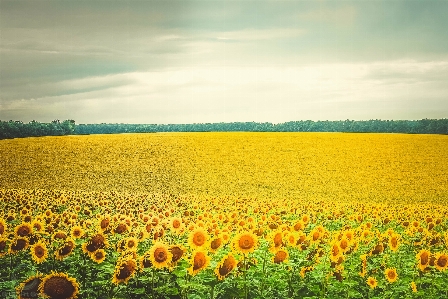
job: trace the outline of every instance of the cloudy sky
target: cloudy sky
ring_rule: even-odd
[[[73,119],[78,123],[183,123],[249,121],[281,122],[294,120],[397,119],[448,118],[448,1],[236,1],[131,1],[37,1],[0,1],[0,120],[13,120],[49,122],[54,119]]]

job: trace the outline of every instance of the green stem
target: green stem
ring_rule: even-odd
[[[154,288],[154,282],[155,274],[155,270],[156,269],[152,268],[152,288],[151,286],[152,299],[155,299]]]
[[[261,288],[260,293],[260,297],[263,298],[264,287],[265,281],[266,269],[265,265],[266,267],[266,260],[267,250],[265,250],[264,253],[263,261],[262,272],[263,275],[262,280]]]
[[[244,287],[245,299],[248,299],[248,295],[247,280],[246,271],[247,273],[247,266],[246,257],[244,253],[243,258],[243,265],[244,273],[243,271],[244,279]]]

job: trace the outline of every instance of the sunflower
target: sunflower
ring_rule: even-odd
[[[123,222],[119,223],[118,223],[115,227],[113,231],[114,233],[118,234],[122,234],[126,232],[129,228],[127,224]]]
[[[221,237],[219,236],[215,238],[210,242],[210,250],[211,252],[215,252],[220,248],[223,243],[223,241]]]
[[[370,288],[373,289],[377,287],[378,283],[375,277],[371,277],[371,276],[367,278],[367,281],[366,281]]]
[[[447,269],[448,267],[448,255],[444,253],[437,253],[435,256],[435,262],[434,264],[436,268],[440,271],[443,271]]]
[[[347,252],[349,249],[350,245],[350,241],[344,236],[339,242],[339,246],[343,253]]]
[[[173,256],[171,252],[169,250],[168,246],[163,243],[159,242],[155,242],[148,252],[149,259],[154,267],[156,268],[160,268],[167,267],[168,265],[171,261]]]
[[[72,238],[76,239],[81,238],[83,237],[84,233],[84,231],[82,227],[78,225],[74,226],[71,230],[71,234]]]
[[[16,288],[16,292],[18,296],[18,298],[23,299],[27,298],[28,299],[37,299],[39,294],[39,286],[42,281],[42,275],[38,274],[39,275],[34,275],[29,277],[24,281]]]
[[[192,253],[191,266],[188,270],[189,274],[193,276],[195,275],[203,269],[207,268],[210,262],[210,258],[204,250],[199,249],[195,251]]]
[[[4,235],[7,230],[7,225],[6,221],[2,218],[0,218],[0,237]]]
[[[330,253],[330,257],[331,261],[336,262],[340,259],[339,258],[343,256],[343,252],[338,243],[339,242],[333,242],[331,246]]]
[[[387,268],[384,273],[385,273],[385,276],[389,283],[392,283],[398,280],[398,276],[395,268]]]
[[[97,249],[97,250],[90,254],[90,258],[94,261],[99,264],[103,262],[104,261],[106,257],[106,253],[104,249]]]
[[[392,251],[395,252],[398,250],[400,244],[399,241],[399,235],[397,234],[392,234],[389,238],[389,246]]]
[[[422,271],[424,271],[427,266],[429,265],[430,257],[430,251],[423,249],[416,255],[416,258],[418,263],[417,267]]]
[[[10,251],[10,253],[14,254],[22,250],[23,250],[27,249],[29,245],[29,241],[28,238],[24,237],[18,237],[14,239],[11,244],[9,249]]]
[[[22,222],[22,223],[16,226],[15,229],[15,236],[18,237],[25,237],[29,236],[32,232],[33,230],[31,224],[26,222]]]
[[[277,230],[273,232],[270,237],[271,243],[272,244],[271,251],[274,252],[278,249],[283,245],[283,236],[282,231],[278,230]]]
[[[132,257],[124,257],[119,260],[116,265],[112,280],[112,283],[117,284],[124,282],[126,284],[129,280],[135,273],[137,268],[137,265],[135,261]]]
[[[0,237],[0,257],[1,257],[7,254],[8,253],[7,244],[7,239],[5,238]]]
[[[222,280],[229,275],[232,270],[236,268],[237,264],[237,262],[232,253],[228,253],[220,262],[215,269],[214,272],[219,280]]]
[[[185,254],[186,250],[182,245],[171,245],[169,249],[172,255],[171,264],[173,265],[177,263],[183,256]]]
[[[285,249],[278,249],[272,259],[273,262],[277,264],[279,264],[287,261],[289,254],[287,250]]]
[[[106,231],[110,228],[111,220],[109,215],[104,215],[106,216],[101,217],[98,224],[101,231]]]
[[[138,243],[138,239],[134,237],[130,237],[125,240],[125,250],[129,250],[136,251],[137,249]]]
[[[170,226],[169,226],[172,231],[177,234],[181,233],[184,227],[184,225],[181,218],[177,217],[173,217],[170,222]]]
[[[208,238],[208,234],[203,228],[199,227],[195,229],[189,234],[188,244],[192,249],[196,249],[204,247],[206,245]]]
[[[60,230],[56,232],[52,235],[52,240],[57,241],[65,240],[67,238],[67,234],[63,231]]]
[[[83,243],[82,248],[83,252],[87,254],[91,254],[92,253],[98,249],[102,249],[108,246],[108,243],[106,237],[101,233],[97,233],[88,240],[87,242]]]
[[[254,251],[258,245],[258,240],[257,236],[249,232],[244,232],[235,236],[233,242],[233,247],[235,251],[245,254],[245,253],[249,253]]]
[[[416,293],[417,291],[417,286],[415,282],[413,281],[412,280],[411,285],[412,292]]]
[[[44,277],[41,282],[39,286],[39,290],[41,295],[46,298],[55,299],[72,299],[76,298],[79,292],[79,286],[75,278],[70,277],[64,273],[60,273],[52,272]]]
[[[32,258],[37,264],[39,264],[46,260],[46,259],[48,256],[48,251],[46,247],[45,243],[40,240],[41,241],[39,241],[33,245],[32,245],[30,249]]]
[[[44,230],[44,224],[40,221],[37,219],[36,219],[31,222],[31,225],[35,232],[42,233]]]
[[[72,253],[76,245],[73,239],[66,239],[63,245],[58,248],[55,252],[55,256],[57,260],[62,260],[68,256]]]

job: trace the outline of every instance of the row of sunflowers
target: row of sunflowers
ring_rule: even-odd
[[[221,198],[140,193],[93,192],[26,189],[0,189],[0,291],[2,298],[288,298],[448,298],[448,205],[430,203],[385,204],[364,202],[339,202],[335,200],[276,200],[231,197]]]

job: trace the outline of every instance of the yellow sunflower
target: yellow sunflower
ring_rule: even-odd
[[[237,262],[232,253],[228,253],[226,256],[225,255],[215,269],[214,272],[219,280],[222,280],[230,274],[232,270],[236,268],[237,264]]]
[[[32,245],[30,249],[32,258],[37,264],[39,264],[46,260],[46,259],[48,256],[48,251],[45,244],[42,240],[39,240],[38,242]]]
[[[97,249],[96,251],[90,254],[90,258],[95,262],[99,264],[103,262],[104,261],[106,257],[106,253],[104,249]]]
[[[436,268],[440,271],[443,271],[447,269],[448,267],[448,255],[444,253],[438,253],[436,254],[435,255],[435,260],[434,264]]]
[[[418,263],[417,267],[422,271],[424,271],[427,266],[429,265],[430,259],[430,251],[423,249],[418,253],[417,252],[416,258]]]
[[[370,288],[373,289],[377,287],[378,283],[375,277],[371,277],[371,276],[367,278],[367,281],[366,281]]]
[[[73,227],[72,226],[71,233],[72,238],[76,239],[81,238],[83,237],[84,233],[84,231],[82,227],[78,225],[77,225]]]
[[[136,261],[131,257],[127,256],[127,257],[122,258],[117,262],[113,276],[112,281],[112,283],[117,284],[124,282],[126,284],[133,275],[135,274],[137,267]]]
[[[7,229],[7,225],[6,221],[2,218],[0,218],[0,237],[4,236],[6,233]]]
[[[31,224],[26,222],[22,222],[22,223],[16,226],[15,229],[15,236],[18,237],[27,237],[31,234],[33,230]]]
[[[417,286],[415,282],[413,281],[412,280],[411,285],[412,292],[416,293],[417,291]]]
[[[199,249],[195,251],[192,253],[191,266],[188,270],[189,274],[193,276],[194,276],[199,272],[202,270],[207,268],[209,264],[211,259],[204,250]]]
[[[245,254],[248,253],[253,252],[258,246],[258,240],[257,236],[252,233],[248,232],[244,232],[235,236],[233,240],[233,249],[237,252]]]
[[[7,254],[8,252],[7,240],[8,241],[6,238],[0,237],[0,257],[1,257]]]
[[[18,298],[22,299],[29,298],[38,298],[39,292],[39,285],[41,284],[42,280],[42,276],[41,274],[37,274],[29,277],[25,280],[19,284],[19,285],[16,289],[16,291]]]
[[[56,259],[61,261],[72,253],[76,245],[73,239],[69,238],[67,238],[64,242],[65,243],[62,245],[55,251],[55,255]]]
[[[189,234],[188,243],[191,249],[196,249],[205,247],[209,238],[207,233],[203,228],[199,227],[195,229]]]
[[[387,268],[384,273],[386,278],[390,284],[398,280],[398,275],[395,268]]]
[[[277,264],[279,264],[287,261],[289,254],[287,250],[282,248],[278,250],[277,250],[272,258],[272,261]]]
[[[159,268],[168,267],[168,266],[172,259],[173,255],[170,251],[167,245],[161,242],[155,242],[148,252],[149,259],[155,268]]]
[[[79,286],[75,278],[70,277],[64,273],[60,273],[52,272],[44,277],[41,282],[39,286],[39,291],[41,295],[46,298],[71,299],[77,298],[79,291]]]
[[[28,238],[24,237],[18,237],[14,239],[13,239],[10,246],[9,251],[10,249],[10,253],[14,254],[22,250],[26,250],[27,249],[29,245],[29,241]]]

